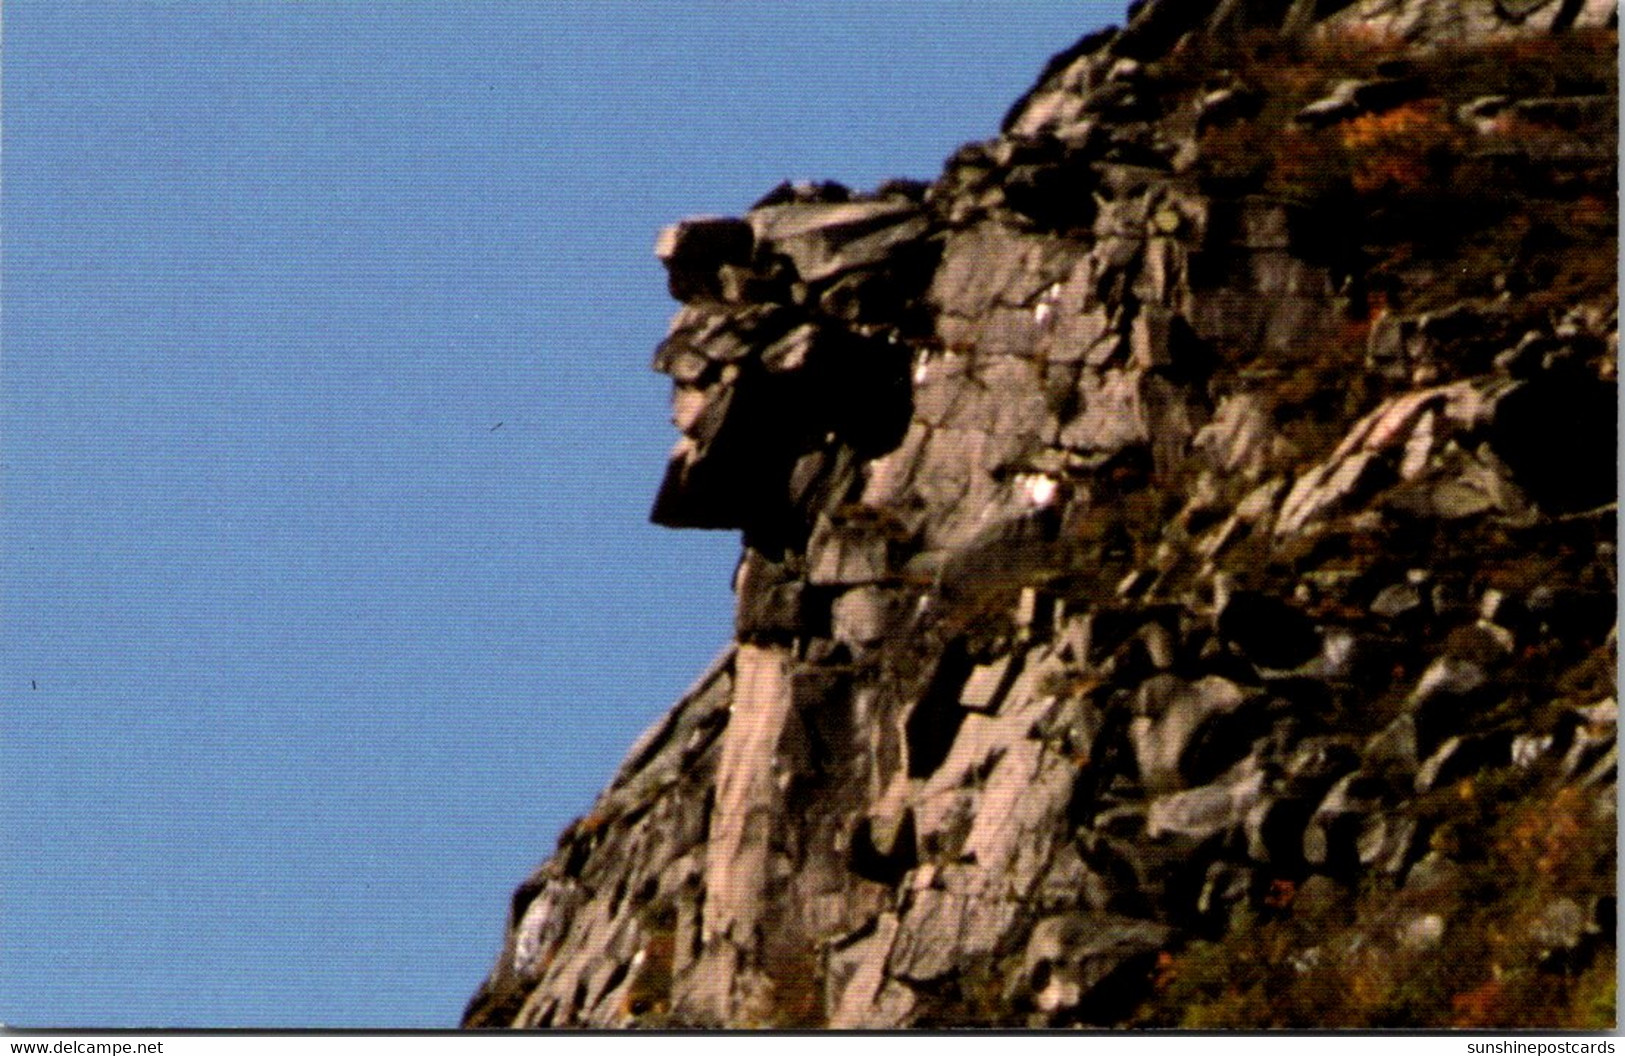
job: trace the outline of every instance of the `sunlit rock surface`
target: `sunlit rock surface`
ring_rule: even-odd
[[[739,217],[683,220],[658,239],[679,309],[653,364],[673,380],[676,441],[652,515],[661,525],[740,530],[736,641],[629,754],[608,789],[514,897],[503,953],[467,1009],[466,1026],[883,1027],[963,1025],[1600,1027],[1613,1024],[1615,731],[1616,17],[1613,0],[1151,0],[1055,58],[994,139],[958,150],[934,184],[782,186]]]

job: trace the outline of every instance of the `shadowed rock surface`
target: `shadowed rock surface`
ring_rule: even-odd
[[[1056,57],[991,140],[961,148],[933,184],[780,186],[740,218],[688,219],[659,237],[678,311],[653,365],[673,379],[677,441],[652,514],[658,524],[741,531],[736,641],[631,752],[607,790],[514,896],[502,955],[464,1014],[467,1027],[738,1026],[878,1028],[959,1025],[1604,1027],[1613,1023],[1615,744],[1616,13],[1614,0],[1146,0],[1121,29],[1092,35]]]

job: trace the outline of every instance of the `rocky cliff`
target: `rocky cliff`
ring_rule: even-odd
[[[1616,0],[1153,0],[1056,56],[993,139],[958,150],[935,183],[895,182],[865,194],[832,184],[780,186],[738,218],[689,219],[664,232],[657,247],[680,307],[653,365],[673,379],[677,444],[652,514],[661,525],[739,529],[736,641],[632,750],[607,790],[514,896],[504,951],[467,1009],[466,1026],[1410,1025],[1598,1027],[1613,1023],[1615,787]]]

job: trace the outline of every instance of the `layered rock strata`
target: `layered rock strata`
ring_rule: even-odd
[[[1612,990],[1615,569],[1614,3],[1610,0],[1150,1],[1055,58],[994,139],[960,149],[937,180],[856,193],[834,184],[780,186],[739,218],[690,219],[662,233],[657,249],[681,306],[653,364],[673,380],[677,442],[652,515],[659,524],[740,530],[735,643],[630,753],[608,789],[514,897],[504,950],[465,1015],[466,1026],[1357,1025],[1598,1025],[1585,988]],[[1371,994],[1297,1009],[1292,987],[1361,991]]]

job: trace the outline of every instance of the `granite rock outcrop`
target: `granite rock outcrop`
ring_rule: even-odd
[[[676,444],[652,514],[661,525],[739,530],[736,640],[632,750],[607,790],[514,896],[502,955],[466,1011],[465,1026],[1600,1026],[1612,1023],[1616,750],[1616,13],[1614,0],[1145,0],[1126,22],[1059,53],[993,139],[961,148],[932,183],[896,181],[864,194],[833,184],[780,186],[738,218],[691,218],[663,232],[656,247],[680,306],[653,365],[672,379]]]

